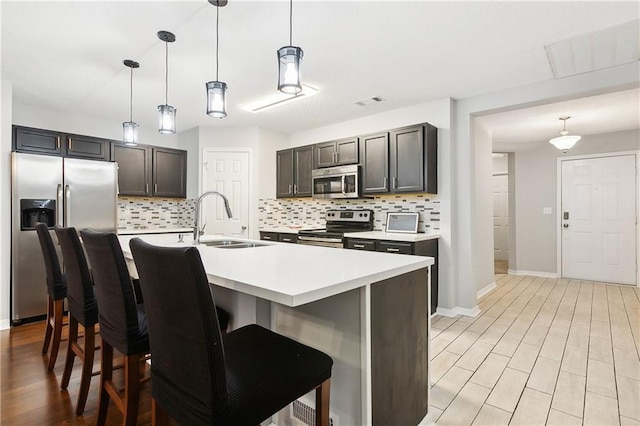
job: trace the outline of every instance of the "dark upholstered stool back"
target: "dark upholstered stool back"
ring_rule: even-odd
[[[88,230],[82,230],[81,234],[92,269],[97,299],[100,305],[99,320],[101,338],[124,355],[146,352],[149,348],[146,320],[143,307],[136,304],[133,286],[119,242],[115,234]]]
[[[62,252],[66,270],[67,283],[68,289],[68,309],[75,319],[86,328],[97,323],[98,319],[98,309],[93,289],[93,283],[82,246],[75,228],[56,228],[55,230]]]
[[[35,227],[44,258],[46,273],[47,290],[50,298],[54,300],[59,300],[66,297],[67,290],[67,286],[64,275],[62,274],[59,261],[54,244],[47,226],[42,223],[37,223]]]
[[[180,424],[207,424],[224,415],[228,402],[223,344],[214,302],[198,251],[195,247],[176,248],[156,247],[135,239],[130,244],[135,261],[146,306],[150,332],[152,360],[151,370],[152,378],[152,395],[159,404],[166,407],[181,404],[187,417],[174,419]]]

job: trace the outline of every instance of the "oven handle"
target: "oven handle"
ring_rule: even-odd
[[[342,175],[341,181],[342,185],[342,194],[345,195],[346,195],[346,175]]]
[[[335,243],[342,243],[342,239],[340,238],[327,238],[321,237],[303,236],[299,235],[297,240],[304,241],[320,242]]]

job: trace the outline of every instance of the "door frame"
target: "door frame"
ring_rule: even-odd
[[[563,278],[562,263],[562,234],[560,231],[562,224],[562,165],[563,161],[601,158],[632,155],[635,156],[636,170],[636,232],[635,231],[636,239],[635,243],[636,247],[636,287],[640,287],[640,243],[638,218],[640,214],[640,196],[639,192],[640,188],[640,150],[634,151],[626,151],[599,153],[561,157],[557,157],[557,171],[556,175],[557,181],[556,196],[557,194],[556,209],[557,263],[557,277]]]
[[[254,235],[252,235],[252,231],[257,228],[255,221],[257,220],[254,211],[254,202],[253,204],[255,186],[253,180],[254,180],[253,165],[253,150],[250,148],[243,148],[204,147],[202,150],[202,155],[199,163],[200,177],[198,187],[198,194],[202,194],[205,186],[205,167],[204,163],[207,158],[209,153],[230,153],[234,152],[241,153],[246,153],[248,156],[248,188],[247,199],[248,213],[248,224],[247,235],[249,239],[259,239]]]

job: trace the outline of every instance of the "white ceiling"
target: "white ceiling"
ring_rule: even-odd
[[[288,1],[232,1],[220,11],[220,79],[228,84],[228,117],[220,120],[205,115],[205,82],[215,79],[215,8],[204,0],[161,1],[1,2],[2,24],[2,78],[13,82],[14,102],[113,120],[116,128],[129,118],[129,69],[122,65],[123,58],[139,61],[142,67],[134,72],[134,122],[156,128],[156,106],[164,103],[164,43],[155,37],[158,30],[174,31],[178,40],[169,47],[170,80],[169,103],[178,109],[178,132],[197,126],[259,126],[290,133],[445,97],[459,99],[553,79],[543,45],[637,19],[640,12],[636,2],[511,2],[293,1],[293,44],[304,48],[303,82],[320,89],[319,95],[256,114],[244,111],[239,106],[276,91],[277,68],[276,49],[288,43]],[[602,113],[603,100],[585,100],[482,118],[498,140],[516,142],[523,133],[537,140],[554,136],[560,129],[559,115],[573,115],[567,126],[585,134],[600,125],[599,129],[614,130],[613,121],[626,121],[619,126],[637,126],[637,91],[625,94],[611,94],[606,103],[627,103],[635,96],[635,122],[630,124],[627,115]],[[380,96],[386,101],[362,108],[353,102],[373,96]]]

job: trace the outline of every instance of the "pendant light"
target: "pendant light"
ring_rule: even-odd
[[[139,68],[140,64],[132,60],[123,60],[124,65],[130,68],[130,120],[127,122],[123,122],[123,140],[124,144],[132,146],[137,145],[138,141],[138,131],[139,125],[133,121],[132,116],[133,94],[133,69]]]
[[[166,31],[159,31],[157,35],[160,40],[165,42],[165,105],[158,105],[157,109],[159,114],[159,132],[162,134],[172,134],[176,132],[176,109],[168,104],[168,44],[175,41],[175,36],[173,33]]]
[[[561,136],[548,141],[557,148],[565,153],[575,145],[581,138],[581,136],[575,135],[569,135],[569,132],[566,128],[566,120],[570,119],[570,116],[563,116],[558,119],[563,121],[563,129],[564,130],[560,131]]]
[[[301,70],[302,60],[304,52],[300,47],[293,46],[292,39],[292,0],[290,0],[290,44],[281,48],[277,51],[278,57],[278,90],[287,94],[297,94],[302,91],[301,78]]]
[[[219,9],[227,4],[227,0],[208,0],[212,5],[216,6],[216,81],[211,81],[206,83],[207,95],[207,114],[213,117],[219,118],[223,118],[227,116],[226,109],[226,92],[227,86],[225,82],[219,81],[218,73],[219,65]]]

